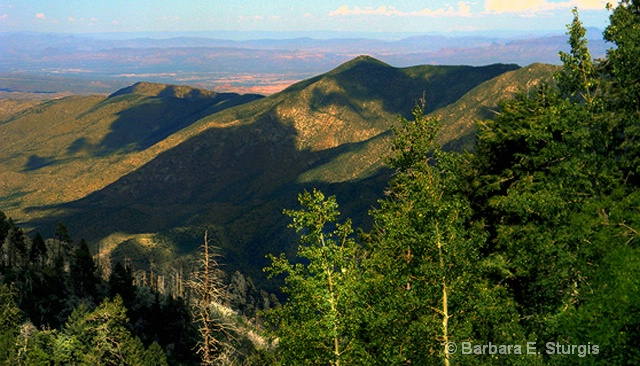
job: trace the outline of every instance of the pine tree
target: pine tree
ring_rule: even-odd
[[[37,268],[42,268],[46,262],[47,256],[47,248],[44,239],[40,233],[37,231],[31,242],[31,246],[29,252],[29,262]]]
[[[27,260],[27,247],[25,234],[22,228],[18,227],[10,221],[10,227],[5,242],[5,250],[7,254],[7,265],[10,267],[14,267],[14,270],[22,269]]]
[[[69,245],[72,241],[68,228],[62,223],[58,223],[54,230],[54,236],[57,240],[58,247],[56,256],[58,261],[63,260],[63,249],[66,253],[69,249]]]
[[[607,57],[602,68],[602,79],[607,82],[607,96],[606,101],[607,113],[606,118],[615,122],[617,126],[616,133],[620,140],[617,151],[628,182],[640,188],[640,107],[640,66],[637,61],[640,57],[640,2],[635,0],[621,0],[616,8],[611,8],[610,23],[606,28],[604,34],[604,39],[616,45],[607,51]]]
[[[70,276],[71,284],[76,295],[81,298],[86,297],[94,297],[96,294],[96,288],[99,279],[96,274],[97,267],[89,250],[87,242],[82,238],[74,252],[70,267]]]
[[[126,326],[128,321],[121,297],[117,296],[112,300],[107,299],[91,312],[83,304],[73,312],[56,342],[56,362],[63,364],[86,364],[143,365],[144,347],[138,338],[132,336]]]
[[[623,1],[612,14],[605,36],[616,41],[618,47],[609,51],[607,59],[592,65],[577,12],[569,29],[571,53],[563,56],[564,65],[559,77],[559,90],[547,85],[502,104],[497,119],[480,124],[475,165],[477,172],[472,182],[473,208],[482,215],[489,233],[489,252],[492,257],[503,258],[503,270],[509,275],[504,279],[518,304],[522,325],[530,340],[556,338],[570,344],[597,344],[599,348],[598,361],[610,364],[636,364],[639,357],[631,341],[638,333],[637,307],[631,305],[640,295],[637,284],[639,254],[637,247],[640,218],[637,205],[640,194],[637,189],[637,148],[638,104],[634,96],[634,81],[628,78],[637,68],[637,62],[622,62],[638,49],[638,9],[634,2]]]
[[[108,281],[109,293],[112,298],[119,294],[122,298],[125,306],[131,306],[134,300],[136,293],[136,289],[132,272],[130,267],[125,267],[118,261],[111,272]]]
[[[143,365],[148,366],[168,366],[166,355],[160,346],[157,342],[153,342],[144,353]]]
[[[588,105],[591,106],[596,98],[596,91],[599,85],[599,81],[593,60],[588,48],[588,42],[586,38],[586,30],[579,18],[578,10],[575,7],[572,11],[574,16],[573,22],[568,26],[569,44],[571,48],[570,53],[560,52],[560,58],[563,63],[563,70],[556,75],[558,82],[558,86],[561,92],[567,96],[573,98],[578,97]]]
[[[465,197],[469,164],[468,156],[441,151],[434,142],[439,126],[437,119],[424,117],[421,106],[414,108],[414,121],[409,121],[401,117],[392,146],[392,152],[386,159],[387,164],[396,171],[385,199],[380,201],[380,208],[373,212],[374,228],[368,240],[369,256],[365,262],[369,310],[369,339],[378,365],[418,364],[422,365],[443,364],[447,365],[465,361],[451,354],[451,342],[465,340],[499,343],[520,340],[522,335],[516,323],[515,309],[504,288],[486,281],[491,265],[481,256],[486,236],[481,225],[472,221],[472,212],[469,201]],[[514,362],[524,362],[515,356]]]
[[[4,212],[0,211],[0,248],[1,248],[8,234],[11,227],[11,222],[10,218],[8,218]]]
[[[5,362],[15,356],[17,351],[16,346],[16,338],[19,333],[19,326],[22,320],[22,312],[18,307],[15,300],[16,292],[14,288],[4,284],[0,286],[0,362]]]

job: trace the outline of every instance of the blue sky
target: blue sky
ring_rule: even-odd
[[[609,12],[605,10],[606,0],[531,0],[411,1],[307,0],[303,1],[263,0],[23,0],[0,0],[0,32],[26,31],[84,33],[105,32],[147,32],[162,31],[166,32],[236,30],[257,31],[278,31],[415,32],[419,33],[461,31],[494,31],[513,30],[532,32],[565,30],[565,25],[572,20],[570,8],[578,7],[584,25],[604,28],[607,23]]]

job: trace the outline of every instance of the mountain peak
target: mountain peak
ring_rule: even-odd
[[[168,98],[191,99],[207,98],[210,97],[215,96],[216,93],[205,89],[198,89],[187,86],[165,84],[146,82],[139,82],[131,86],[123,88],[110,95],[109,98],[124,95],[138,95],[155,97]]]
[[[338,73],[346,71],[351,69],[364,67],[368,67],[372,66],[377,67],[392,68],[392,66],[381,61],[375,58],[368,55],[361,55],[341,65],[334,69],[331,73]]]

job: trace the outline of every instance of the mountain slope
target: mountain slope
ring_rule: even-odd
[[[498,102],[502,99],[511,98],[517,93],[530,91],[541,83],[552,82],[551,75],[558,70],[557,66],[546,64],[533,64],[523,68],[502,74],[472,89],[456,102],[438,110],[434,113],[440,119],[442,126],[439,136],[439,142],[448,149],[458,150],[463,149],[472,150],[475,139],[475,122],[493,118],[498,108]]]
[[[109,97],[99,96],[74,96],[42,103],[12,115],[0,122],[0,194],[2,198],[2,208],[18,218],[25,218],[24,213],[12,212],[26,207],[60,203],[72,201],[101,188],[139,167],[154,157],[157,152],[150,148],[174,133],[209,114],[256,99],[259,96],[230,94],[219,94],[191,88],[147,83],[139,83],[134,87],[123,90]],[[154,88],[162,91],[154,94],[147,91]]]
[[[88,149],[77,149],[87,159],[112,159],[112,165],[95,166],[93,172],[113,180],[106,184],[85,189],[81,197],[65,193],[48,205],[39,204],[25,209],[32,225],[47,233],[59,221],[66,222],[72,232],[91,241],[115,256],[154,255],[154,245],[166,244],[175,253],[187,253],[198,244],[204,227],[215,233],[224,258],[230,270],[237,268],[256,276],[264,262],[264,254],[290,249],[293,241],[281,211],[285,207],[294,207],[296,193],[316,186],[339,197],[343,212],[362,224],[367,211],[386,186],[388,173],[382,166],[380,158],[388,150],[389,129],[399,114],[408,116],[416,101],[425,94],[427,101],[427,112],[438,112],[452,105],[473,90],[501,75],[521,72],[516,65],[494,65],[483,67],[451,66],[422,66],[407,68],[395,68],[369,57],[359,57],[327,73],[299,83],[269,97],[215,112],[215,104],[199,110],[193,122],[159,141],[152,132],[131,128],[135,139],[121,138],[110,144],[99,143],[86,137]],[[75,108],[83,117],[105,107],[139,99],[152,103],[163,104],[158,98],[170,88],[138,84],[104,99]],[[42,171],[60,177],[64,165],[58,155],[35,151],[39,157],[53,156],[56,162],[28,172]],[[172,108],[180,105],[179,96],[189,94],[172,90]],[[525,86],[527,74],[523,73],[520,77],[503,81]],[[149,245],[148,235],[156,232],[156,244]],[[78,173],[76,185],[88,180],[82,173]],[[123,123],[122,136],[129,136],[127,126]],[[146,138],[156,142],[152,145],[139,143]],[[34,193],[24,192],[23,203]],[[71,141],[60,141],[59,145],[68,147]],[[505,84],[496,94],[510,89]],[[132,104],[131,109],[141,108],[138,104]],[[154,104],[153,108],[165,108]]]

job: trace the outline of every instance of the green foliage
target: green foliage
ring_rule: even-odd
[[[640,4],[635,0],[621,0],[613,10],[609,19],[610,23],[605,30],[604,39],[617,45],[607,52],[607,58],[604,67],[606,76],[612,79],[614,91],[610,99],[617,108],[635,110],[640,102],[640,66],[637,61],[640,57],[640,43],[638,39],[640,32]]]
[[[106,300],[94,310],[90,311],[82,305],[73,312],[63,330],[55,338],[53,346],[54,350],[52,357],[56,364],[107,365],[125,364],[130,365],[167,365],[166,357],[156,342],[146,350],[140,340],[132,335],[126,327],[127,322],[126,311],[119,296],[111,300]]]
[[[486,279],[491,266],[481,256],[486,236],[481,227],[471,220],[472,213],[469,202],[463,195],[466,185],[465,178],[470,169],[468,155],[443,152],[434,142],[439,127],[437,119],[424,117],[420,107],[415,107],[413,122],[401,118],[387,163],[396,171],[385,200],[380,201],[380,208],[371,213],[376,221],[367,246],[369,255],[365,263],[369,310],[367,319],[371,351],[379,365],[463,363],[469,361],[448,353],[447,343],[456,340],[504,343],[520,340],[521,335],[516,323],[515,309],[503,287],[491,285]]]
[[[1,249],[8,235],[12,225],[12,222],[10,218],[8,218],[4,212],[0,211],[0,247]]]
[[[113,269],[108,279],[109,293],[112,298],[118,295],[123,299],[124,304],[132,304],[136,294],[136,289],[134,285],[134,280],[131,269],[132,268],[123,266],[120,262],[117,262]]]
[[[86,242],[82,239],[72,252],[58,251],[60,240],[46,240],[38,233],[30,241],[10,219],[4,219],[9,223],[5,243],[12,250],[5,255],[0,266],[0,309],[0,363],[16,365],[87,363],[86,357],[99,364],[103,359],[124,357],[129,352],[131,359],[140,360],[148,358],[159,359],[166,349],[172,364],[189,364],[194,362],[195,356],[192,349],[196,342],[192,321],[186,303],[181,299],[174,299],[148,290],[139,292],[134,285],[131,271],[119,265],[112,271],[109,284],[101,279]],[[116,342],[120,355],[107,355],[111,341]],[[111,293],[114,300],[105,300],[100,306],[96,300],[105,297]],[[24,250],[14,244],[19,235],[24,244]],[[121,293],[127,296],[126,303],[117,295]],[[143,346],[150,346],[156,344],[151,350],[145,350]],[[71,235],[67,232],[65,240],[71,241]],[[87,353],[89,349],[96,350],[94,354]],[[146,364],[155,365],[156,361],[150,361]],[[125,310],[129,312],[129,317],[124,315]]]
[[[17,338],[16,343],[18,350],[17,355],[11,360],[11,364],[18,365],[58,365],[65,364],[57,358],[59,350],[56,347],[57,343],[57,339],[60,335],[57,331],[45,329],[41,330],[36,329],[34,325],[29,322],[25,322],[20,328],[20,333]]]
[[[81,298],[97,296],[96,295],[98,280],[96,273],[97,267],[89,250],[87,243],[83,238],[75,250],[70,266],[70,275],[71,283],[75,295]]]
[[[613,10],[610,17],[610,24],[605,30],[604,39],[615,44],[608,52],[606,61],[602,64],[602,79],[607,80],[607,96],[605,100],[607,108],[611,117],[615,116],[615,121],[620,142],[618,151],[625,174],[628,174],[628,182],[640,187],[640,112],[638,108],[640,101],[640,66],[637,61],[640,57],[640,4],[634,0],[622,0]]]
[[[41,267],[46,259],[47,253],[47,249],[45,241],[41,234],[37,232],[32,240],[30,249],[29,254],[29,262],[33,265]]]
[[[56,365],[136,365],[145,366],[168,365],[167,359],[161,347],[156,343],[145,349],[140,340],[132,335],[126,328],[127,319],[121,299],[117,297],[112,300],[106,300],[91,312],[85,305],[79,306],[70,316],[64,328],[60,331],[46,329],[38,330],[29,322],[23,323],[13,340],[16,349],[7,360],[8,364],[19,365],[41,365],[45,364]]]
[[[18,333],[18,327],[22,318],[22,313],[15,303],[15,289],[4,284],[0,286],[0,362],[4,362],[12,357],[16,351],[15,338]]]
[[[571,49],[571,53],[560,52],[560,58],[563,63],[563,70],[557,74],[558,86],[561,92],[568,96],[573,97],[579,96],[583,100],[589,105],[593,104],[594,92],[599,82],[596,73],[591,55],[587,46],[586,31],[579,19],[578,11],[575,7],[572,11],[574,15],[574,20],[568,27],[569,42]]]
[[[150,345],[148,349],[144,351],[143,360],[143,365],[148,366],[169,366],[167,361],[166,356],[160,345],[156,341]]]
[[[358,301],[360,269],[359,265],[361,250],[351,237],[352,231],[350,219],[343,223],[338,222],[339,212],[335,197],[326,197],[319,191],[301,193],[298,198],[303,210],[285,210],[286,214],[292,218],[291,228],[302,233],[297,253],[300,263],[291,263],[283,254],[279,257],[271,256],[272,265],[265,269],[271,276],[286,275],[283,291],[289,295],[285,304],[272,310],[269,315],[278,337],[278,352],[282,364],[289,365],[317,364],[336,365],[346,365],[367,364],[367,356],[363,352],[363,345],[357,337],[359,313],[357,306],[361,303]]]
[[[485,121],[480,127],[476,159],[477,175],[472,180],[473,206],[489,231],[489,248],[494,255],[503,258],[507,275],[504,280],[518,305],[522,325],[528,338],[561,340],[566,344],[598,344],[601,352],[586,361],[576,357],[562,361],[569,364],[582,363],[635,364],[638,356],[630,342],[636,334],[638,311],[628,300],[639,297],[636,279],[638,251],[637,243],[637,150],[630,147],[635,143],[638,103],[627,98],[630,86],[617,79],[619,73],[633,73],[636,62],[624,65],[611,57],[623,57],[637,46],[621,42],[606,61],[594,64],[589,55],[582,26],[575,11],[575,18],[569,29],[571,54],[562,54],[564,65],[559,75],[559,90],[545,86],[531,93],[502,103],[500,113],[494,121]],[[607,30],[608,37],[632,35],[639,18],[627,18],[634,7],[624,0],[612,15],[612,24]],[[624,32],[617,28],[621,16],[629,22]],[[549,356],[547,361],[552,363],[558,360]]]
[[[16,297],[15,289],[10,286],[4,284],[0,286],[0,328],[2,331],[13,330],[20,324],[22,313],[15,303],[15,295]]]
[[[413,122],[401,117],[386,163],[395,170],[386,197],[372,213],[375,229],[361,236],[366,244],[359,255],[357,285],[344,286],[342,298],[353,299],[351,307],[359,310],[348,318],[356,332],[333,332],[349,339],[361,353],[351,363],[390,365],[395,364],[638,364],[640,355],[634,342],[639,338],[640,264],[640,187],[638,69],[640,9],[636,1],[621,1],[614,11],[604,36],[618,46],[610,50],[606,61],[593,61],[588,50],[583,27],[575,10],[573,23],[567,27],[571,53],[561,53],[563,67],[556,75],[558,86],[544,84],[503,103],[494,120],[480,122],[475,154],[444,153],[434,142],[439,129],[438,120],[425,117],[421,108],[415,108]],[[328,259],[339,262],[341,256],[320,256],[326,223],[336,221],[335,202],[316,193],[304,193],[299,199],[308,210],[286,212],[294,218],[293,227],[301,231],[302,263],[292,264],[283,257],[273,258],[272,273],[285,273],[289,300],[276,315],[281,356],[285,363],[306,360],[335,365],[338,359],[330,357],[329,335],[323,321],[329,313],[318,298],[331,301],[331,291],[320,298],[326,278],[321,270]],[[452,355],[445,346],[451,340],[485,344],[516,344],[556,342],[563,345],[595,346],[596,354],[562,356],[546,354],[501,357]],[[304,319],[316,322],[314,339]]]

